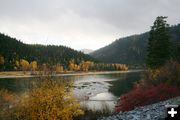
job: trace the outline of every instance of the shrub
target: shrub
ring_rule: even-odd
[[[164,100],[180,95],[180,89],[176,87],[174,87],[164,84],[158,84],[160,85],[143,86],[139,86],[135,87],[129,92],[121,96],[120,99],[117,104],[115,108],[115,111],[118,112],[122,111],[122,112],[131,110],[135,108],[135,107],[142,106],[150,104]]]
[[[150,104],[164,100],[180,95],[180,65],[178,62],[174,61],[170,60],[172,61],[167,62],[165,65],[160,68],[156,69],[149,69],[144,72],[143,76],[143,80],[140,81],[140,83],[136,84],[136,86],[129,92],[121,96],[120,101],[119,100],[115,109],[116,112],[124,111],[128,111],[133,109],[135,107],[142,106]]]
[[[48,80],[46,80],[34,86],[26,95],[22,96],[21,100],[15,108],[15,119],[32,120],[54,120],[58,119],[63,120],[72,120],[73,118],[74,117],[83,114],[83,112],[80,108],[80,106],[74,97],[71,90],[67,88],[64,83],[59,83],[54,81]]]
[[[142,83],[144,83],[146,85],[157,85],[161,83],[170,84],[168,85],[180,87],[180,64],[177,63],[179,62],[173,61],[171,60],[162,67],[158,69],[150,69],[145,71],[144,74]]]

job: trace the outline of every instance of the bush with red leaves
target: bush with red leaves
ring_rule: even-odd
[[[134,87],[131,91],[121,96],[120,99],[117,104],[115,108],[115,111],[118,112],[122,111],[122,112],[131,110],[135,108],[135,107],[142,106],[155,103],[161,101],[178,96],[180,96],[180,89],[176,87],[174,87],[164,84],[160,84],[155,86],[154,85],[150,86],[138,86]]]

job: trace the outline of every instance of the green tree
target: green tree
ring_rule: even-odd
[[[150,68],[157,68],[165,64],[165,63],[170,57],[170,50],[169,33],[169,25],[165,22],[168,22],[164,19],[168,18],[163,16],[158,16],[155,21],[153,26],[151,28],[148,45],[147,54],[146,65]]]

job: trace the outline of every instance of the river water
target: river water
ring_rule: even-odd
[[[104,106],[108,107],[111,110],[113,110],[118,99],[120,95],[129,91],[133,86],[135,82],[139,81],[141,76],[141,72],[131,71],[132,72],[104,74],[97,75],[99,74],[93,75],[84,75],[64,76],[60,76],[59,75],[58,80],[73,80],[74,82],[74,90],[73,90],[75,95],[83,106],[85,106],[90,109],[96,110],[99,109],[103,109]],[[32,81],[35,82],[37,78],[8,78],[2,79],[0,79],[0,89],[4,88],[17,93],[22,93],[28,89],[29,87],[30,89],[30,84]]]

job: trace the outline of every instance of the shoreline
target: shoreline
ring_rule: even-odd
[[[136,69],[138,70],[134,70],[120,71],[103,71],[87,72],[71,72],[56,74],[50,76],[53,76],[58,77],[69,76],[73,76],[78,75],[76,76],[91,75],[96,75],[109,74],[124,73],[140,72],[144,70],[140,69]],[[47,75],[31,75],[30,72],[26,72],[26,74],[23,73],[23,71],[12,71],[8,72],[0,72],[0,79],[11,78],[33,78],[43,76],[49,76]]]
[[[166,100],[164,100],[147,105],[143,106],[136,107],[132,110],[124,112],[120,112],[116,114],[111,115],[106,117],[102,117],[96,120],[117,120],[116,118],[120,119],[121,120],[163,120],[165,119],[167,115],[166,114],[167,111],[165,110],[167,109],[166,105],[178,105],[179,103],[180,97],[173,97],[175,98],[170,98]]]

